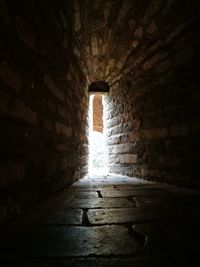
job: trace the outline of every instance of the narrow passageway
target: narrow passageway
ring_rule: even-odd
[[[199,114],[200,100],[199,85],[200,69],[199,0],[61,0],[57,1],[41,0],[0,0],[0,29],[1,33],[0,48],[0,267],[121,267],[164,267],[192,267],[198,265],[200,250],[199,242],[200,204],[200,127]],[[91,140],[91,130],[98,132],[93,142]],[[92,142],[97,146],[91,149]]]
[[[197,255],[199,242],[198,231],[200,219],[200,212],[198,204],[200,197],[199,191],[172,186],[162,183],[149,182],[139,179],[116,175],[109,175],[105,176],[88,176],[80,180],[64,191],[51,198],[29,213],[1,229],[0,234],[0,266],[34,266],[49,267],[53,266],[72,267],[91,267],[96,266],[100,267],[123,266],[187,266],[195,260]]]

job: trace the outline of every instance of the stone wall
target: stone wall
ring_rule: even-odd
[[[112,172],[182,184],[190,186],[199,185],[199,68],[199,16],[198,1],[166,0],[125,0],[121,1],[103,0],[62,0],[58,1],[40,0],[0,0],[0,28],[1,32],[0,51],[0,177],[0,213],[1,223],[23,212],[53,192],[67,186],[87,172],[88,140],[88,120],[87,116],[88,100],[87,86],[97,81],[107,83],[112,90],[106,101],[107,132],[110,168]]]
[[[110,172],[115,173],[172,183],[183,184],[189,186],[200,186],[199,173],[199,111],[199,102],[200,98],[199,89],[199,52],[197,48],[199,40],[197,32],[196,23],[189,23],[185,21],[162,39],[151,45],[147,42],[145,50],[138,52],[138,57],[134,59],[131,67],[132,71],[127,71],[127,75],[114,83],[111,87],[110,95],[106,99],[106,119],[108,151],[109,158]]]
[[[0,26],[1,30],[0,55],[0,156],[0,224],[29,209],[38,202],[46,198],[49,194],[67,186],[87,172],[87,112],[88,100],[86,88],[86,80],[72,51],[72,34],[65,10],[57,1],[52,2],[44,1],[0,1]]]

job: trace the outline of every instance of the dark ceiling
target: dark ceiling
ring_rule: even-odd
[[[87,77],[89,84],[100,79],[111,84],[124,75],[138,75],[141,69],[148,71],[149,66],[142,63],[147,62],[148,58],[152,58],[159,50],[164,50],[163,57],[168,57],[170,52],[168,47],[195,20],[195,4],[192,8],[190,1],[178,0],[126,0],[122,1],[116,0],[79,0],[71,1],[63,1],[65,11],[70,18],[72,28],[75,41],[73,48],[73,52],[79,60],[81,68]],[[154,57],[154,63],[164,59]]]

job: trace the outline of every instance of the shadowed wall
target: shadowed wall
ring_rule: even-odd
[[[110,93],[105,99],[107,145],[110,171],[116,173],[190,186],[199,186],[199,80],[199,11],[197,1],[167,0],[141,0],[107,1],[103,0],[75,1],[66,0],[56,1],[24,1],[0,0],[0,28],[1,32],[0,53],[0,158],[0,210],[2,223],[24,212],[52,193],[67,186],[87,173],[88,149],[88,86],[97,81],[105,81],[110,87]]]

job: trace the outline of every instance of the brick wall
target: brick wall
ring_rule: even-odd
[[[66,186],[86,173],[88,148],[87,136],[88,120],[87,115],[88,99],[87,86],[97,81],[107,82],[111,89],[110,94],[106,101],[107,135],[109,159],[111,172],[126,174],[151,179],[194,186],[199,186],[199,113],[199,16],[198,1],[167,0],[153,1],[134,1],[130,0],[120,1],[76,1],[66,0],[54,1],[42,0],[38,1],[32,0],[0,0],[0,7],[0,158],[0,213],[1,223],[23,212],[53,192]]]
[[[188,25],[186,21],[160,40],[148,47],[148,43],[143,51],[139,51],[126,75],[112,85],[110,95],[106,99],[106,117],[107,139],[110,171],[116,173],[173,183],[183,184],[189,186],[200,186],[199,173],[199,113],[199,60],[198,41],[196,23],[192,23],[186,27],[183,25]]]
[[[0,54],[0,157],[0,224],[29,209],[38,202],[46,198],[49,194],[67,186],[87,172],[87,136],[86,132],[87,122],[87,108],[88,104],[86,86],[86,80],[73,53],[71,44],[72,34],[69,28],[69,22],[62,6],[57,3],[53,4],[47,1],[36,2],[32,1],[1,1],[1,8],[0,25],[1,31]]]

